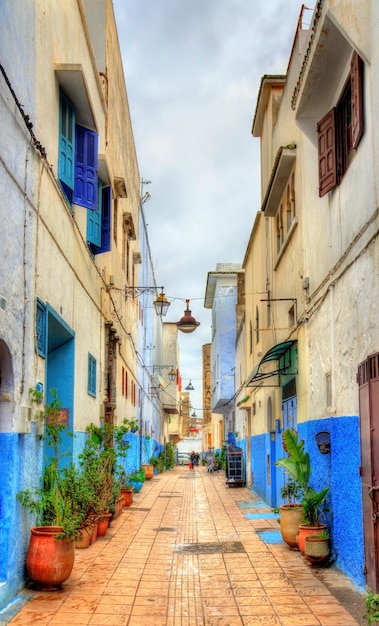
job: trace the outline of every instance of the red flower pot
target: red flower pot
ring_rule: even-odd
[[[29,577],[40,590],[55,590],[59,589],[63,582],[69,578],[73,568],[75,556],[75,543],[67,539],[60,539],[56,540],[55,537],[63,531],[63,528],[54,526],[48,527],[41,527],[32,528],[29,546],[26,557],[26,570]]]
[[[97,537],[101,537],[105,536],[106,533],[108,528],[111,516],[111,513],[104,513],[100,519],[98,520]]]

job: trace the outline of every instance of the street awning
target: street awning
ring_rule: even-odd
[[[247,381],[246,386],[249,387],[257,386],[263,380],[275,376],[297,374],[297,369],[295,372],[295,363],[291,363],[291,355],[290,350],[293,345],[297,343],[296,340],[289,340],[278,344],[270,349],[260,361],[258,365],[253,369]],[[272,369],[262,368],[263,364],[277,361],[276,366]]]

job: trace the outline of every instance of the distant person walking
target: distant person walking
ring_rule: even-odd
[[[199,454],[194,451],[192,451],[190,458],[191,463],[191,467],[192,469],[199,464]]]
[[[215,461],[214,450],[209,447],[207,451],[206,452],[205,456],[207,467],[207,471],[209,472],[213,472]]]

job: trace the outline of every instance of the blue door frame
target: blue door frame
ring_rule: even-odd
[[[68,419],[68,431],[73,432],[74,381],[75,333],[57,313],[50,305],[46,305],[47,319],[47,339],[46,370],[46,389],[45,391],[47,402],[52,400],[50,389],[56,389],[58,398],[62,403],[62,410],[64,410]],[[71,459],[73,447],[73,437],[64,434],[62,437],[62,445],[60,451],[60,455],[65,459],[65,463],[69,463]],[[45,445],[45,455],[49,456],[51,453]]]

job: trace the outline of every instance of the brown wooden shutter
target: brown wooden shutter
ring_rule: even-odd
[[[321,120],[317,125],[318,139],[319,176],[319,197],[322,197],[337,185],[336,130],[336,111],[333,107]]]
[[[363,61],[355,51],[354,51],[351,62],[351,92],[352,114],[352,140],[353,148],[357,148],[358,145],[363,133]]]

